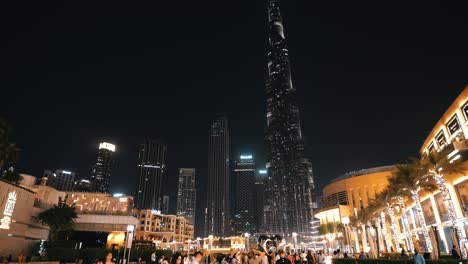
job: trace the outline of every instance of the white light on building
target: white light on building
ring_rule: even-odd
[[[16,191],[14,191],[9,193],[5,206],[3,213],[4,217],[0,219],[0,229],[6,229],[6,230],[10,229],[10,223],[12,222],[11,217],[13,214],[17,198],[17,196]]]
[[[99,149],[105,149],[109,150],[113,152],[115,152],[116,146],[113,144],[108,143],[104,142],[99,144]]]

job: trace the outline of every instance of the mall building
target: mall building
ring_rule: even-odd
[[[372,168],[351,172],[336,178],[323,188],[323,194],[325,207],[314,211],[315,218],[319,219],[321,224],[334,223],[338,222],[345,226],[344,232],[322,236],[328,241],[335,240],[334,246],[347,245],[357,251],[363,248],[361,235],[349,228],[349,218],[359,215],[360,211],[368,206],[369,200],[375,198],[376,194],[385,189],[388,184],[387,180],[396,169],[393,165],[381,167]],[[450,160],[462,159],[468,165],[467,157],[468,143],[468,87],[462,92],[449,107],[432,129],[420,149],[421,154],[448,148],[450,153],[448,156]],[[448,211],[440,191],[428,194],[419,194],[426,223],[426,227],[422,227],[420,222],[416,216],[414,205],[409,200],[404,212],[408,219],[411,228],[411,236],[424,244],[425,240],[421,232],[422,228],[436,230],[439,243],[438,244],[441,253],[450,254],[453,243],[450,222],[448,216]],[[468,167],[463,173],[446,175],[445,179],[448,185],[448,189],[453,201],[457,218],[457,224],[466,242],[468,232]],[[410,241],[406,232],[402,232],[403,228],[402,217],[397,216],[398,222],[396,227],[400,245],[391,245],[394,249],[404,245],[408,250]],[[389,223],[387,221],[386,230],[391,238]],[[365,245],[364,250],[370,249]]]

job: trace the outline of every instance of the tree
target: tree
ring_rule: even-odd
[[[456,230],[456,237],[460,246],[460,250],[463,254],[463,258],[466,259],[467,255],[466,251],[463,247],[465,243],[460,243],[463,239],[460,228],[457,225],[457,218],[455,209],[452,198],[449,192],[445,177],[448,174],[463,173],[465,168],[464,164],[458,156],[452,155],[449,159],[449,155],[452,153],[452,149],[444,148],[442,151],[438,152],[433,151],[422,156],[421,161],[421,165],[422,173],[434,179],[442,195],[448,210],[450,223],[453,229]]]
[[[435,191],[437,187],[433,179],[425,175],[419,159],[413,159],[413,162],[409,164],[402,164],[396,165],[397,169],[389,179],[389,185],[400,190],[401,195],[408,197],[409,195],[415,203],[416,214],[421,225],[428,252],[432,252],[432,244],[427,230],[426,223],[422,209],[419,194],[422,191],[431,192]]]
[[[4,179],[10,182],[18,185],[21,181],[23,178],[22,176],[15,172],[13,167],[11,167],[3,174]]]
[[[59,232],[64,231],[71,231],[75,219],[78,218],[76,211],[75,204],[69,205],[66,203],[68,196],[63,199],[59,196],[59,202],[51,208],[39,214],[38,217],[41,222],[49,227],[49,240],[54,241],[58,236]]]

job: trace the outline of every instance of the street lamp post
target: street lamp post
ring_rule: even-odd
[[[345,216],[346,217],[342,217],[341,221],[344,226],[345,245],[346,252],[349,252],[349,242],[350,244],[348,230],[348,225],[350,221],[349,217]]]
[[[250,234],[249,233],[245,233],[244,235],[245,239],[245,247],[244,251],[247,252],[249,249],[250,248],[249,241]]]
[[[208,239],[209,237],[208,251],[207,262],[208,264],[208,259],[212,258],[210,257],[211,253],[212,244],[213,240],[213,235],[209,235]]]
[[[190,255],[191,245],[192,240],[190,239],[188,239],[188,244],[187,253],[187,257],[188,259]]]
[[[125,242],[123,260],[124,264],[129,262],[130,258],[131,249],[133,238],[133,232],[135,227],[132,225],[128,225],[127,228],[127,233]],[[128,249],[128,261],[126,258],[126,249]]]
[[[294,247],[296,254],[297,252],[297,235],[299,235],[295,232],[292,233],[294,243]]]

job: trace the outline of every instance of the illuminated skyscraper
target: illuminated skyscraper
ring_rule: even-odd
[[[169,214],[170,201],[170,197],[168,195],[164,195],[162,198],[162,208],[161,213],[164,214]]]
[[[227,117],[221,116],[211,123],[208,136],[209,140],[208,149],[208,180],[206,226],[209,230],[205,230],[205,234],[216,236],[225,237],[230,235],[230,217],[229,194],[229,130]]]
[[[60,191],[62,191],[69,192],[73,190],[75,178],[76,173],[70,170],[66,170],[58,169],[53,173],[53,172],[49,170],[45,170],[43,176],[43,177],[47,177],[47,185],[52,187]]]
[[[234,215],[235,231],[236,235],[243,236],[244,233],[250,233],[252,234],[257,232],[257,228],[255,218],[256,205],[255,196],[255,163],[251,154],[240,155],[239,159],[234,161],[235,202],[235,211]]]
[[[195,179],[195,168],[180,168],[179,173],[178,185],[177,200],[177,215],[184,216],[188,221],[191,225],[195,225],[196,196]]]
[[[91,187],[93,192],[104,193],[110,193],[110,188],[111,174],[114,161],[113,156],[116,150],[116,146],[109,143],[103,142],[99,144],[97,156],[97,162],[93,165],[92,170],[91,178],[90,183],[91,181]]]
[[[162,181],[166,171],[167,146],[159,140],[145,139],[143,144],[140,145],[138,159],[138,184],[136,196],[136,207],[139,209],[149,209],[162,210],[162,196],[161,191],[162,185]]]
[[[268,0],[268,26],[269,40],[268,63],[268,77],[266,81],[266,107],[267,127],[265,136],[267,161],[266,166],[268,174],[265,184],[266,191],[264,217],[266,229],[273,233],[283,234],[300,233],[309,234],[311,227],[310,223],[312,219],[313,204],[312,200],[314,185],[311,163],[304,156],[304,143],[301,129],[299,111],[296,96],[296,91],[292,84],[289,58],[283,23],[279,7],[279,0]]]

